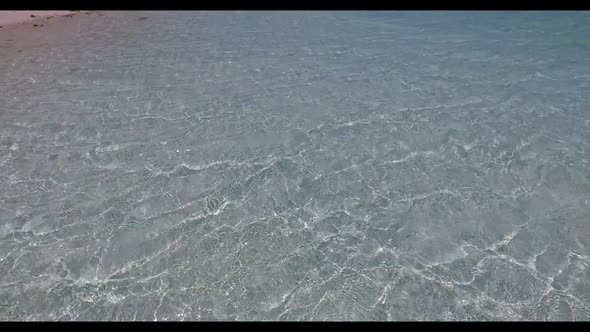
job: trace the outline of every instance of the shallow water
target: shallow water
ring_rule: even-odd
[[[590,13],[586,12],[146,12],[103,12],[56,18],[35,29],[30,23],[0,28],[0,320],[590,320]]]

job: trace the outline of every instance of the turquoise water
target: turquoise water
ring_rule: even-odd
[[[0,320],[588,320],[590,316],[590,112],[590,14],[586,12],[101,12],[52,19],[36,29],[33,22],[0,28]]]

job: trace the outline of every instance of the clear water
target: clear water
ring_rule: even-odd
[[[590,320],[590,12],[103,12],[55,18],[36,28],[30,23],[0,28],[0,320]]]

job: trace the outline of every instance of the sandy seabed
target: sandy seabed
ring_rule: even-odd
[[[0,320],[590,320],[590,60],[590,12],[124,12],[104,11],[16,24],[0,29]]]

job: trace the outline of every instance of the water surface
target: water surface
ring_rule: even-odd
[[[31,23],[0,28],[0,320],[590,320],[590,13],[583,12],[106,12],[56,18],[37,29]]]

